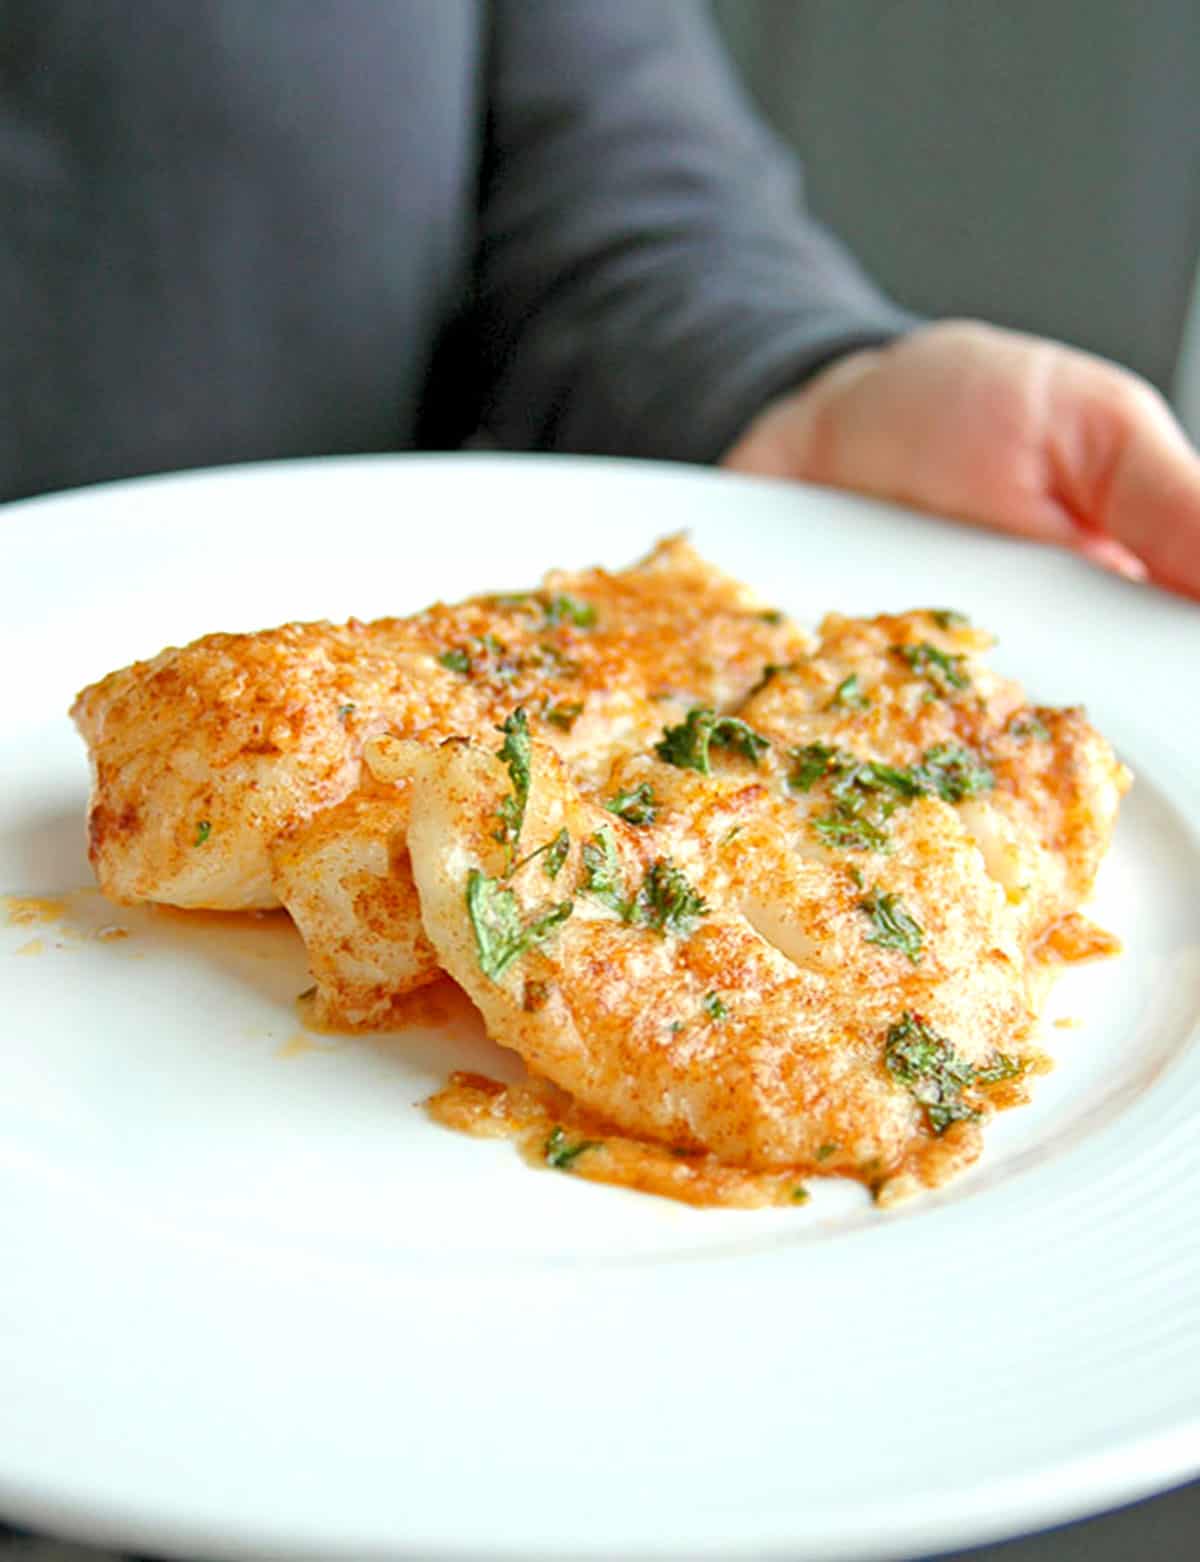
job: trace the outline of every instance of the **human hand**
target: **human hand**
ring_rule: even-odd
[[[1113,570],[1200,597],[1200,458],[1158,393],[1146,382],[1109,362],[1049,341],[972,322],[927,325],[882,349],[852,353],[764,410],[724,458],[725,467],[750,474],[794,478],[856,491],[1018,534],[1066,545]]]

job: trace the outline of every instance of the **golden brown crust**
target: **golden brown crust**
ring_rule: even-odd
[[[89,827],[91,860],[102,890],[116,901],[156,900],[181,906],[236,909],[276,905],[269,860],[270,842],[345,798],[359,783],[363,742],[383,731],[401,737],[464,734],[483,740],[518,705],[525,705],[536,729],[582,769],[604,769],[613,751],[658,729],[663,701],[673,698],[726,705],[742,698],[765,662],[787,660],[806,644],[796,627],[765,617],[752,593],[708,566],[681,540],[662,544],[642,565],[616,575],[600,570],[549,576],[541,591],[432,607],[407,619],[287,625],[255,634],[214,634],[112,674],[82,691],[71,711],[93,758],[94,782]],[[595,613],[595,624],[574,622],[566,598]]]

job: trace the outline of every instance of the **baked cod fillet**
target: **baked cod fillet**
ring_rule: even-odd
[[[182,907],[236,910],[286,905],[307,942],[325,1021],[350,1026],[385,1025],[393,1000],[437,973],[432,949],[422,930],[406,855],[407,781],[363,784],[363,746],[382,733],[434,743],[455,734],[494,744],[496,728],[520,706],[534,729],[584,781],[604,775],[615,753],[650,742],[667,713],[697,701],[724,709],[744,699],[766,664],[792,660],[808,645],[800,631],[675,538],[630,570],[550,574],[537,591],[481,597],[400,619],[288,625],[256,634],[215,634],[113,673],[82,691],[71,712],[89,748],[93,775],[88,850],[101,890],[118,903],[154,901]]]
[[[619,1181],[610,1136],[752,1172],[830,1173],[861,1177],[887,1202],[944,1181],[979,1155],[982,1122],[1042,1062],[1031,1041],[1052,935],[1089,891],[1129,777],[1080,712],[1029,711],[1021,690],[982,664],[987,637],[941,613],[826,621],[815,653],[768,675],[734,719],[696,708],[641,752],[622,755],[599,791],[581,786],[551,749],[531,745],[525,767],[462,741],[407,755],[413,780],[408,842],[426,930],[442,965],[471,994],[495,1039],[519,1052],[535,1076],[564,1091],[590,1124],[571,1169]],[[519,845],[497,841],[496,819],[511,818],[521,812]],[[551,1164],[563,1164],[561,1141],[545,1140]],[[668,1163],[677,1192],[689,1169]]]

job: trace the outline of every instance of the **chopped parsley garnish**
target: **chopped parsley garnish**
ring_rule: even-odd
[[[808,792],[819,782],[828,781],[833,797],[832,810],[811,820],[811,829],[824,844],[833,848],[885,852],[890,849],[886,825],[898,802],[909,800],[919,792],[911,773],[874,761],[859,761],[855,756],[824,744],[814,743],[790,751],[792,763],[787,782],[792,790]]]
[[[547,1165],[553,1168],[567,1170],[578,1157],[590,1149],[598,1147],[601,1142],[583,1139],[571,1142],[561,1126],[555,1126],[544,1144],[544,1158]]]
[[[703,1010],[710,1021],[714,1023],[719,1023],[728,1017],[729,1009],[716,992],[708,992],[702,1001]]]
[[[891,849],[887,830],[882,819],[870,817],[865,810],[846,799],[839,799],[829,813],[814,818],[811,822],[812,830],[824,844],[836,849],[887,852]],[[883,819],[891,813],[890,805],[883,813]]]
[[[781,625],[784,621],[784,613],[776,608],[762,611],[757,614],[758,618],[763,622],[771,626],[776,626]]]
[[[200,820],[197,825],[194,843],[197,847],[202,845],[210,838],[212,827],[210,821],[206,820]]]
[[[778,674],[794,671],[794,663],[780,664],[768,663],[763,666],[759,679],[747,694],[747,699],[751,698],[766,688]]]
[[[963,669],[965,656],[945,652],[928,642],[891,646],[892,652],[906,662],[913,672],[924,679],[936,695],[947,697],[953,692],[970,687],[970,681]]]
[[[527,924],[523,923],[515,893],[473,868],[468,874],[466,900],[468,913],[475,939],[478,963],[483,974],[497,983],[511,964],[530,949],[543,943],[553,930],[573,913],[573,904],[567,900]]]
[[[567,656],[556,646],[551,643],[539,643],[516,663],[517,671],[532,671],[540,675],[568,679],[577,676],[580,671],[580,664]]]
[[[837,686],[829,702],[830,708],[839,708],[857,710],[868,709],[872,701],[860,690],[857,673],[852,673]]]
[[[735,748],[755,765],[771,743],[738,718],[717,715],[711,708],[693,707],[682,724],[666,728],[660,741],[655,747],[656,754],[668,763],[680,768],[692,769],[704,775],[711,775],[710,752],[711,747]]]
[[[1021,1075],[1027,1071],[1028,1065],[1027,1060],[1013,1057],[1002,1053],[997,1053],[989,1064],[976,1071],[975,1079],[977,1084],[988,1085],[1003,1082]]]
[[[490,603],[498,610],[527,610],[535,612],[541,608],[541,604],[538,599],[533,593],[526,592],[502,594],[491,598]]]
[[[966,614],[950,609],[928,609],[928,613],[938,628],[946,631],[968,626],[970,621]]]
[[[625,894],[621,867],[611,830],[605,825],[583,846],[581,852],[584,873],[582,887],[583,891],[591,894],[627,921],[631,920],[632,903]]]
[[[512,795],[502,800],[498,812],[500,827],[495,838],[509,846],[510,871],[514,862],[528,800],[531,780],[531,746],[525,709],[518,707],[497,730],[504,734],[504,742],[497,754],[508,768],[513,788]]]
[[[551,724],[569,732],[583,711],[583,702],[573,701],[571,702],[550,702],[545,705],[542,712],[544,719]]]
[[[565,593],[547,596],[543,593],[526,592],[501,595],[490,599],[493,606],[500,610],[518,610],[544,614],[545,627],[555,627],[568,622],[578,628],[592,628],[596,622],[596,611],[593,605]]]
[[[791,766],[786,780],[791,791],[808,792],[819,783],[828,783],[833,796],[833,809],[811,821],[813,831],[829,846],[862,850],[887,850],[887,822],[898,806],[922,796],[935,795],[953,804],[994,786],[994,774],[966,748],[945,744],[928,750],[919,765],[898,768],[875,760],[859,760],[855,755],[818,742],[790,750]]]
[[[681,871],[668,858],[659,858],[651,866],[634,903],[632,920],[661,932],[686,936],[699,918],[711,910],[702,897],[689,883]]]
[[[890,791],[907,800],[921,794],[922,785],[915,772],[871,760],[860,760],[850,753],[818,742],[790,750],[792,765],[788,775],[788,785],[792,790],[809,791],[818,781],[829,779],[835,796],[840,797]]]
[[[529,853],[512,867],[507,874],[508,883],[529,863],[540,857],[545,857],[544,870],[548,878],[554,879],[560,870],[570,849],[570,835],[564,827],[551,839]]]
[[[956,803],[994,787],[995,779],[991,770],[966,749],[956,745],[939,745],[927,751],[920,764],[913,769],[912,775],[921,792],[931,793],[950,803]]]
[[[897,895],[872,891],[859,903],[859,907],[872,921],[875,930],[867,935],[867,942],[899,951],[915,965],[921,962],[924,930],[905,909]]]
[[[788,775],[788,786],[793,790],[806,792],[833,771],[840,752],[831,746],[819,743],[812,743],[790,750],[792,765]]]
[[[597,618],[595,606],[564,593],[551,596],[544,605],[545,619],[547,626],[554,627],[564,623],[569,623],[578,628],[588,629],[595,626]]]
[[[791,1201],[797,1204],[806,1204],[810,1199],[810,1194],[807,1188],[802,1185],[795,1185],[791,1191]]]
[[[938,1035],[919,1018],[906,1011],[899,1023],[888,1032],[884,1061],[895,1078],[909,1089],[923,1107],[930,1126],[938,1135],[954,1122],[979,1118],[980,1111],[962,1100],[963,1089],[972,1086],[987,1086],[1022,1075],[1028,1067],[1027,1061],[998,1052],[989,1064],[978,1069],[957,1055],[949,1041]]]
[[[886,1040],[884,1061],[889,1071],[900,1084],[904,1085],[921,1105],[929,1125],[935,1133],[941,1134],[954,1122],[978,1119],[979,1111],[962,1100],[962,1091],[976,1081],[976,1072],[971,1064],[957,1055],[949,1041],[935,1032],[918,1017],[906,1011],[900,1022],[889,1030]]]
[[[356,708],[355,702],[349,702],[342,705],[338,708],[338,718],[344,725]]]
[[[554,880],[562,868],[570,849],[570,835],[564,826],[549,844],[543,870],[549,879]]]
[[[584,876],[582,890],[593,895],[631,925],[653,928],[663,934],[672,933],[683,937],[690,932],[696,920],[710,909],[677,867],[666,858],[658,858],[648,869],[642,885],[633,897],[627,896],[620,864],[611,830],[603,826],[582,849]]]
[[[633,788],[618,792],[604,805],[608,811],[634,826],[647,826],[653,824],[657,815],[657,803],[650,783],[642,782]]]
[[[837,1154],[842,1146],[837,1142],[826,1142],[819,1146],[815,1153],[815,1157],[818,1162],[823,1162]]]
[[[1033,739],[1043,741],[1049,740],[1051,735],[1049,729],[1036,714],[1027,713],[1013,716],[1008,723],[1007,730],[1010,735],[1019,739]]]
[[[525,674],[568,677],[579,673],[579,664],[567,657],[553,644],[536,645],[521,653],[510,650],[491,632],[470,640],[469,645],[452,647],[438,655],[437,661],[449,670],[464,676],[476,678],[503,686],[510,685]]]

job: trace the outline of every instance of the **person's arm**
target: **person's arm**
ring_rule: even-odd
[[[493,438],[508,447],[716,461],[768,402],[849,350],[887,341],[913,322],[879,293],[839,245],[802,210],[798,169],[755,117],[740,92],[697,0],[499,0],[492,9],[488,89],[489,118],[482,186],[475,336],[488,388],[483,423]]]

